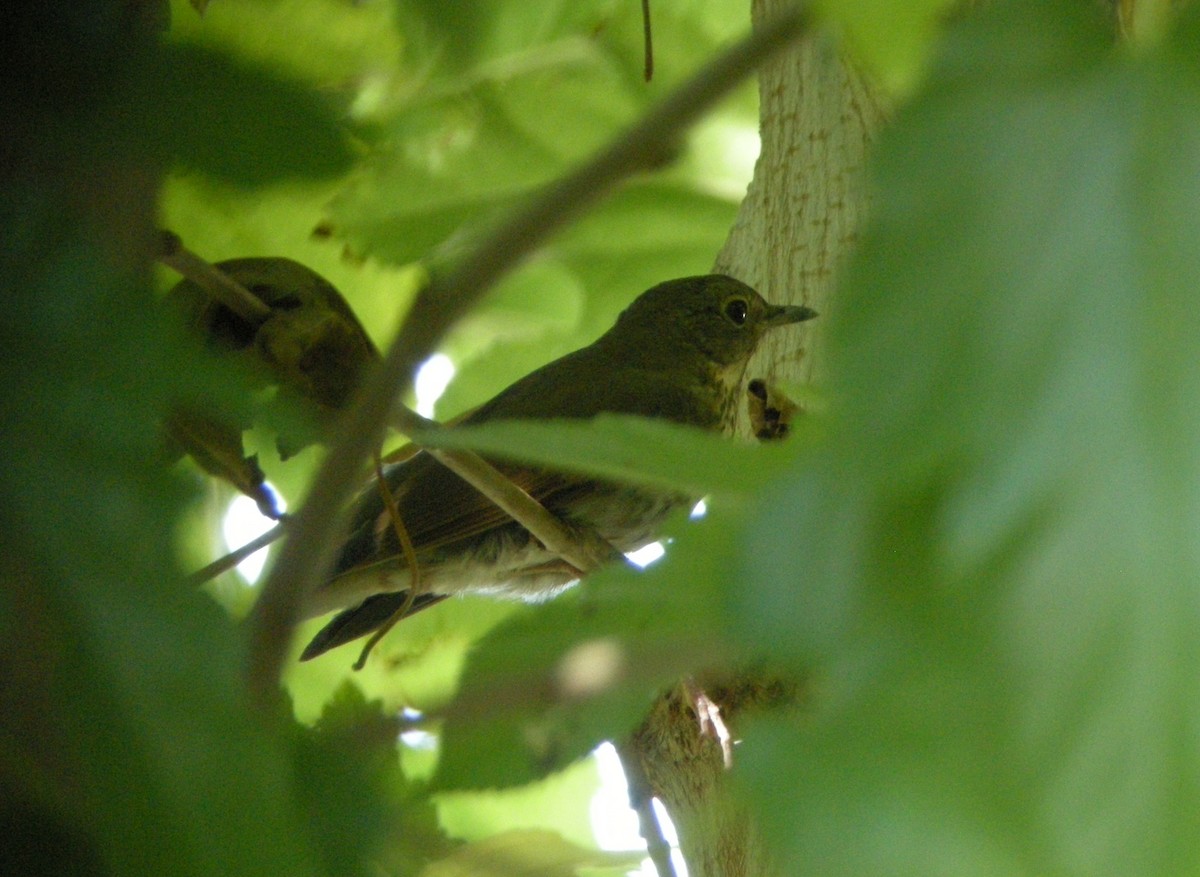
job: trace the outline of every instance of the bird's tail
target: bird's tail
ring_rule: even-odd
[[[357,606],[339,613],[317,633],[301,653],[300,660],[307,661],[339,646],[374,632],[390,620],[394,614],[403,608],[409,596],[407,590],[376,595],[368,598]],[[423,593],[416,596],[405,613],[405,617],[445,599],[446,595],[440,594]]]

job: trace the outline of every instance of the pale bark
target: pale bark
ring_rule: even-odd
[[[762,149],[750,188],[714,269],[748,282],[774,303],[807,303],[825,316],[798,332],[778,333],[764,342],[746,377],[798,384],[819,380],[821,326],[837,306],[832,296],[837,272],[854,242],[865,209],[864,168],[868,148],[884,120],[885,110],[874,89],[844,62],[829,39],[819,35],[804,41],[760,70]],[[661,698],[628,747],[637,755],[652,791],[664,801],[677,828],[691,877],[754,877],[775,873],[750,815],[732,799],[720,748],[712,738],[704,735],[685,686]],[[739,710],[794,702],[798,683],[731,676],[731,682],[714,692],[712,679],[703,683],[736,733]],[[752,0],[756,22],[789,5],[790,0]],[[750,433],[749,418],[743,414],[742,433]]]
[[[759,74],[761,151],[753,178],[732,230],[716,261],[716,270],[735,276],[759,290],[770,302],[808,304],[826,317],[807,324],[803,335],[779,333],[760,344],[757,358],[750,368],[750,375],[802,384],[819,377],[820,339],[835,304],[832,295],[837,271],[856,238],[864,208],[864,167],[869,147],[886,114],[877,91],[844,61],[831,40],[819,33],[763,66]],[[755,22],[791,4],[789,0],[752,0]]]

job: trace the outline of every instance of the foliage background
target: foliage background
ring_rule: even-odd
[[[548,607],[457,601],[406,622],[354,680],[336,657],[292,668],[286,681],[296,717],[255,718],[242,700],[243,612],[249,592],[231,576],[198,595],[180,577],[221,549],[206,541],[223,498],[191,469],[161,461],[156,423],[174,400],[197,397],[241,405],[221,376],[195,367],[154,306],[169,276],[151,271],[155,224],[171,228],[206,258],[287,254],[330,278],[384,344],[425,267],[451,259],[473,226],[571,165],[746,26],[741,0],[659,0],[654,7],[658,76],[640,82],[640,19],[633,3],[215,0],[203,16],[176,2],[165,37],[156,3],[48,3],[0,12],[15,49],[3,63],[2,277],[6,288],[0,625],[0,814],[5,872],[338,873],[569,873],[580,863],[620,874],[624,866],[594,855],[580,812],[595,779],[573,759],[631,727],[661,685],[707,662],[767,661],[812,679],[812,705],[743,727],[736,774],[787,874],[1186,874],[1200,866],[1197,692],[1197,251],[1200,15],[1148,2],[1138,42],[1118,46],[1093,2],[1001,2],[942,27],[937,4],[847,3],[829,24],[897,92],[896,122],[876,153],[873,212],[829,323],[828,416],[812,417],[786,452],[771,458],[687,445],[694,437],[619,430],[588,439],[660,466],[685,447],[715,491],[710,516],[679,528],[671,555],[644,575],[606,574]],[[705,271],[734,218],[755,102],[747,89],[690,134],[676,163],[629,186],[513,274],[445,343],[461,370],[438,415],[453,416],[535,365],[592,339],[636,292],[662,277]],[[611,644],[623,659],[614,684],[579,702],[544,686],[575,648]],[[427,753],[396,744],[403,707],[446,712],[437,774]],[[320,450],[278,466],[265,431],[247,437],[294,507]],[[768,467],[772,484],[732,484],[719,473]]]

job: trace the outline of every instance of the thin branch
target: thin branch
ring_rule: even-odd
[[[426,452],[457,474],[526,528],[545,547],[565,560],[581,573],[587,573],[615,560],[623,560],[624,556],[592,530],[569,527],[490,463],[473,451],[426,448]],[[422,417],[404,406],[398,406],[393,413],[393,424],[405,434],[417,437],[416,442],[420,444],[420,434],[446,428],[431,420]]]
[[[794,8],[719,55],[586,165],[546,188],[525,207],[485,236],[450,273],[434,276],[408,311],[417,318],[405,320],[387,354],[340,423],[339,437],[312,484],[307,501],[296,516],[292,533],[266,580],[250,620],[248,684],[253,701],[268,708],[278,697],[278,682],[288,645],[304,600],[328,573],[347,498],[373,448],[377,446],[396,397],[410,384],[416,367],[432,352],[445,330],[468,310],[483,292],[558,229],[585,211],[624,178],[663,163],[684,130],[761,63],[803,33],[806,18]]]
[[[642,0],[643,31],[644,43],[644,78],[647,83],[653,79],[654,66],[651,17],[650,0]]]
[[[640,834],[647,844],[647,851],[658,877],[676,877],[671,847],[666,839],[660,822],[653,806],[654,793],[635,746],[625,743],[615,746],[627,781],[630,806],[638,816]]]
[[[219,558],[187,577],[188,584],[198,586],[235,567],[248,557],[276,541],[285,534],[287,520],[286,516],[272,528],[255,539]]]
[[[177,235],[168,231],[162,231],[159,261],[171,268],[185,278],[195,283],[228,308],[254,326],[261,325],[271,314],[271,309],[260,298],[230,276],[187,249]]]
[[[390,518],[394,532],[398,539],[410,578],[404,601],[380,627],[369,637],[353,667],[355,671],[363,669],[370,654],[381,639],[386,636],[397,623],[409,614],[417,596],[423,592],[422,570],[413,541],[401,517],[396,499],[385,474],[381,454],[377,450],[373,456],[376,486]]]
[[[424,452],[432,456],[476,489],[523,526],[550,551],[554,552],[582,575],[613,562],[628,562],[621,553],[591,528],[570,527],[543,506],[493,465],[472,451],[424,448]],[[361,581],[348,581],[352,594],[339,586],[339,580],[333,580],[306,597],[301,612],[301,618],[312,618],[368,596]],[[393,411],[391,425],[400,432],[415,438],[413,444],[420,447],[422,435],[448,428],[399,404]],[[381,593],[389,587],[382,577],[379,584]]]

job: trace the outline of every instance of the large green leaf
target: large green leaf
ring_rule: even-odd
[[[213,52],[158,46],[131,5],[81,2],[24,5],[4,13],[6,30],[23,48],[5,59],[4,98],[10,164],[0,183],[0,269],[5,291],[0,435],[6,464],[0,474],[0,642],[6,658],[0,665],[0,782],[5,838],[0,867],[5,873],[319,874],[325,864],[315,850],[330,848],[327,825],[356,819],[372,834],[378,799],[372,792],[327,803],[327,822],[306,820],[291,718],[251,711],[244,693],[242,631],[206,594],[183,582],[176,555],[177,528],[194,496],[168,464],[161,427],[167,412],[182,398],[228,397],[232,388],[182,345],[148,287],[160,169],[174,160],[243,182],[328,172],[346,159],[333,117],[312,94]],[[55,47],[18,71],[31,48]],[[309,138],[282,148],[287,132]],[[357,860],[342,863],[342,872],[362,870]]]
[[[470,655],[458,696],[447,712],[442,752],[435,783],[445,789],[505,787],[537,779],[587,754],[604,740],[623,739],[637,726],[657,694],[688,674],[729,664],[732,653],[724,633],[722,592],[732,566],[740,515],[720,506],[699,522],[682,522],[667,530],[677,535],[667,557],[645,569],[613,568],[592,574],[574,590],[547,604],[525,610],[492,632]]]
[[[608,414],[586,421],[501,421],[418,434],[413,438],[429,447],[470,449],[495,458],[533,463],[572,472],[594,475],[612,481],[687,492],[700,496],[714,491],[742,497],[758,489],[772,479],[794,455],[794,447],[745,443],[717,434],[660,420]]]
[[[334,113],[311,91],[218,53],[182,45],[167,45],[159,62],[140,72],[146,92],[133,91],[134,104],[107,108],[124,125],[132,124],[144,130],[150,140],[162,146],[165,157],[173,157],[185,167],[241,184],[271,182],[286,178],[331,176],[348,168],[351,155]]]
[[[794,874],[1181,874],[1200,867],[1200,756],[1196,736],[1199,671],[1196,530],[1200,508],[1200,323],[1196,292],[1200,287],[1200,80],[1195,51],[1200,21],[1192,12],[1164,45],[1135,57],[1119,54],[1084,4],[1000,3],[957,28],[930,80],[879,149],[873,219],[863,234],[831,335],[830,370],[841,418],[827,447],[772,491],[748,529],[743,584],[728,600],[746,643],[776,643],[802,667],[817,667],[821,697],[802,729],[778,723],[749,734],[744,753],[747,782]]]
[[[943,19],[953,8],[955,0],[851,0],[818,0],[814,5],[821,16],[840,25],[845,31],[855,53],[881,82],[896,89],[911,87],[929,62],[937,30]]]

